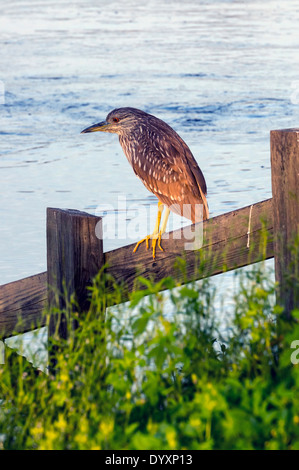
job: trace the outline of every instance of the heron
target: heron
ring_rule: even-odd
[[[209,218],[209,212],[207,200],[207,188],[204,176],[188,146],[172,127],[162,120],[139,109],[128,107],[111,110],[105,120],[84,129],[81,133],[89,133],[98,131],[118,134],[120,144],[129,162],[138,178],[142,181],[146,188],[158,198],[158,213],[153,233],[139,241],[132,252],[136,252],[141,243],[146,242],[146,248],[149,249],[149,241],[152,240],[152,255],[155,260],[157,246],[162,252],[161,239],[163,234],[166,230],[169,215],[171,211],[189,219],[194,223],[200,222]],[[161,224],[162,214],[165,207],[164,217]]]

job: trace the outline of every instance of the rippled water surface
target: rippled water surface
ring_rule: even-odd
[[[208,200],[212,216],[271,197],[271,177],[269,157],[269,131],[273,129],[298,126],[298,38],[299,7],[296,1],[186,1],[158,0],[115,2],[80,0],[71,2],[14,0],[7,2],[0,0],[0,79],[5,92],[0,105],[0,284],[46,270],[45,216],[47,207],[73,208],[95,213],[102,204],[111,204],[117,209],[119,197],[126,197],[127,203],[155,204],[155,200],[135,176],[122,152],[116,136],[108,134],[79,135],[82,129],[104,118],[111,109],[122,106],[139,107],[165,120],[176,129],[189,145],[205,175],[208,187]],[[123,245],[123,239],[105,240],[105,250]]]

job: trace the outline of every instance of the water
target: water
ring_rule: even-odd
[[[154,200],[134,174],[122,152],[116,136],[105,134],[79,135],[82,129],[103,119],[112,108],[123,106],[137,107],[156,115],[171,124],[190,146],[207,180],[210,212],[214,216],[271,197],[271,176],[269,146],[269,130],[298,126],[298,35],[299,5],[294,1],[220,1],[129,0],[115,3],[80,0],[71,2],[14,0],[7,2],[0,0],[0,90],[5,90],[0,106],[0,285],[46,270],[46,252],[45,223],[46,207],[72,208],[94,213],[100,204],[111,204],[117,208],[118,196],[126,196],[128,203],[154,204]],[[123,239],[105,240],[105,250],[124,245]]]

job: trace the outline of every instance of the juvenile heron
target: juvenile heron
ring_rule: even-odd
[[[126,107],[113,110],[107,116],[105,121],[93,125],[85,129],[81,133],[101,131],[119,134],[120,143],[125,154],[135,173],[141,180],[147,189],[158,198],[158,213],[154,231],[136,244],[134,252],[144,240],[148,249],[150,239],[152,239],[153,258],[155,258],[156,246],[163,251],[161,244],[161,236],[165,232],[170,210],[189,219],[194,223],[207,219],[209,214],[206,196],[207,192],[206,183],[203,175],[187,144],[181,138],[168,124],[154,116],[135,108]],[[160,228],[161,218],[165,205],[165,214]]]

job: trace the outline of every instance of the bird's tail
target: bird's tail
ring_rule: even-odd
[[[192,209],[192,218],[191,216],[192,223],[194,223],[201,222],[201,221],[209,219],[209,211],[208,204],[206,196],[203,192],[199,185],[198,185],[201,196],[203,206],[203,210],[202,214],[198,215],[197,214],[195,208]]]
[[[207,199],[205,195],[203,194],[202,193],[203,206],[204,210],[203,211],[203,220],[205,220],[209,219],[209,211]]]

